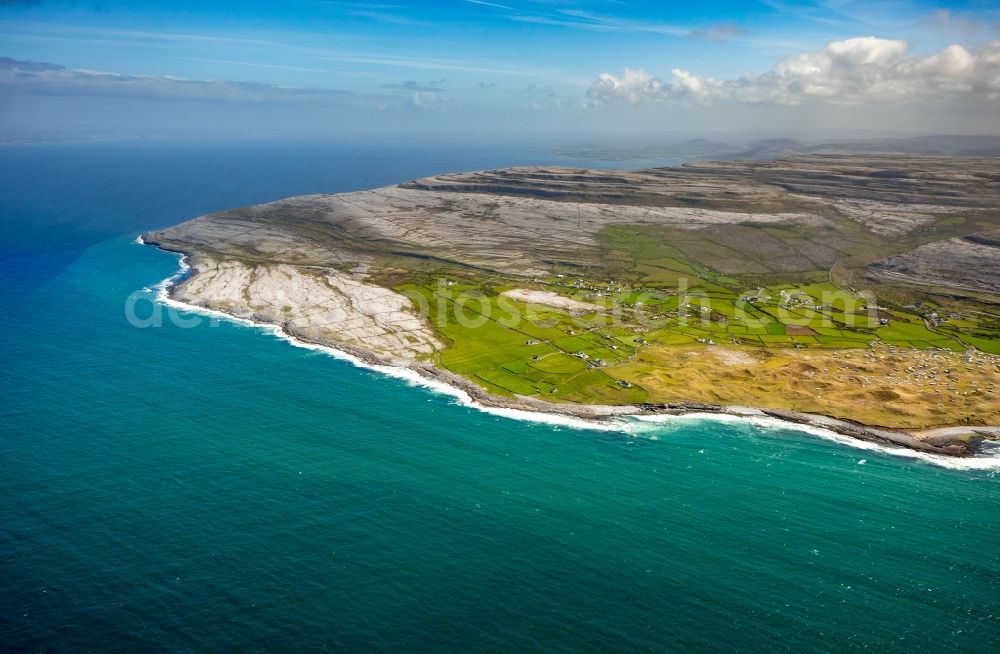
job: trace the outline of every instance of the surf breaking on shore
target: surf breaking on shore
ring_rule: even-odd
[[[178,256],[179,270],[154,286],[154,299],[160,303],[178,310],[223,320],[260,330],[297,348],[320,352],[338,360],[453,398],[458,405],[503,418],[583,430],[617,432],[636,437],[655,437],[667,424],[680,425],[705,421],[756,426],[763,430],[787,430],[806,434],[861,450],[874,451],[893,456],[919,460],[941,467],[958,470],[1000,470],[1000,454],[957,457],[919,451],[901,446],[889,446],[848,436],[820,426],[776,418],[751,407],[731,407],[735,411],[722,413],[698,411],[639,415],[613,414],[601,419],[587,419],[551,411],[494,406],[478,401],[466,390],[438,379],[432,379],[409,367],[373,363],[340,348],[304,341],[286,332],[277,324],[256,321],[173,299],[171,289],[191,272],[187,255],[157,248],[162,252]],[[140,245],[147,245],[140,235],[134,242]]]

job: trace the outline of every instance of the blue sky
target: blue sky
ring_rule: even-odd
[[[67,70],[39,72],[12,63],[0,89],[0,129],[44,131],[62,107],[78,111],[62,126],[83,129],[87,111],[119,112],[127,125],[141,125],[135,112],[148,114],[150,126],[162,121],[168,102],[181,102],[193,121],[200,102],[207,124],[227,114],[224,104],[238,105],[235,131],[254,129],[253,103],[261,125],[273,126],[262,106],[293,102],[292,113],[317,130],[334,133],[349,121],[368,131],[402,124],[411,129],[460,125],[470,130],[492,125],[587,132],[599,125],[633,124],[648,130],[688,124],[695,130],[724,129],[729,123],[752,128],[792,119],[792,124],[815,125],[817,116],[849,129],[852,119],[842,105],[864,107],[888,97],[902,127],[924,132],[942,119],[949,96],[964,108],[963,125],[985,130],[997,116],[991,46],[1000,38],[1000,11],[995,2],[853,1],[849,0],[686,2],[631,2],[611,0],[454,0],[435,2],[303,0],[222,2],[0,1],[0,56],[12,61],[56,63]],[[788,73],[789,61],[808,56],[808,72]],[[858,93],[857,82],[870,77],[873,64],[879,79]],[[115,121],[107,116],[92,129],[109,129]],[[939,91],[933,98],[917,91],[929,84]],[[945,50],[957,45],[972,58],[967,66],[961,53]],[[123,76],[116,86],[95,74]],[[969,123],[969,93],[978,111]],[[936,70],[930,83],[915,71]],[[948,51],[949,67],[932,57]],[[853,43],[846,51],[830,44]],[[873,36],[879,41],[850,41]]]

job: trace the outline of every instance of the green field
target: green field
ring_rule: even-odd
[[[623,385],[614,374],[615,367],[628,363],[642,346],[689,346],[693,344],[729,344],[762,348],[855,349],[878,343],[903,348],[963,351],[972,346],[986,352],[1000,352],[1000,331],[996,330],[997,317],[971,314],[935,322],[913,310],[875,305],[868,294],[842,289],[811,274],[805,283],[754,284],[758,279],[740,279],[714,272],[690,260],[672,246],[643,247],[648,262],[633,269],[641,273],[655,261],[655,280],[596,279],[559,274],[526,285],[522,280],[486,279],[446,270],[395,286],[430,309],[430,320],[448,346],[434,357],[439,365],[476,381],[489,391],[502,396],[524,395],[565,402],[618,404],[644,402],[648,395],[640,384]],[[514,287],[543,290],[604,307],[576,314],[539,305],[528,305],[500,295]],[[439,281],[451,273],[455,277],[445,284]]]

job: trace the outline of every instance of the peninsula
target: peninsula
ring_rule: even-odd
[[[703,411],[757,413],[823,426],[854,437],[942,454],[969,455],[981,440],[1000,437],[1000,364],[1000,157],[892,155],[801,155],[775,161],[712,162],[623,173],[558,167],[527,167],[440,175],[362,192],[304,196],[207,215],[143,237],[144,242],[188,256],[192,272],[169,289],[176,300],[280,327],[296,338],[349,351],[369,361],[399,365],[461,387],[484,403],[592,417],[616,414]]]

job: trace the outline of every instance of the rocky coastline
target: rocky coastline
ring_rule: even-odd
[[[545,414],[554,414],[590,421],[604,421],[615,417],[668,415],[711,414],[748,418],[755,417],[770,417],[787,423],[822,429],[853,439],[886,447],[904,448],[923,453],[953,457],[971,457],[982,453],[982,442],[1000,438],[1000,426],[930,426],[916,433],[931,436],[925,441],[908,432],[866,425],[820,414],[766,408],[689,402],[622,405],[577,405],[551,402],[523,396],[508,398],[492,394],[466,378],[423,361],[381,355],[359,346],[320,339],[296,329],[292,324],[259,316],[249,318],[198,302],[195,298],[187,297],[179,301],[175,297],[178,283],[189,280],[197,274],[193,269],[181,277],[174,277],[164,281],[164,291],[168,297],[195,310],[204,309],[224,313],[237,320],[248,320],[255,324],[280,329],[282,333],[301,342],[343,352],[370,366],[402,368],[412,371],[427,380],[443,384],[462,391],[475,403],[481,406]],[[183,251],[175,246],[163,246],[147,235],[140,238],[141,243],[154,246],[161,250],[190,257],[193,253]]]
[[[369,365],[394,366],[457,390],[480,406],[599,420],[625,415],[712,414],[775,419],[882,446],[958,458],[984,453],[983,441],[1000,439],[1000,382],[1000,297],[995,294],[1000,272],[1000,158],[902,155],[811,155],[764,162],[706,162],[678,167],[616,172],[535,166],[439,175],[365,191],[301,196],[206,215],[143,236],[144,242],[186,256],[191,269],[166,290],[175,301],[278,329],[304,343],[338,349]],[[534,323],[526,331],[494,321],[483,333],[458,324],[454,286],[508,306],[533,307],[563,316],[548,328]],[[573,315],[590,313],[617,322],[615,328],[578,326]],[[635,307],[649,304],[662,326],[644,325]],[[657,300],[636,299],[648,290],[669,288]],[[613,296],[617,304],[605,310],[601,299]]]

